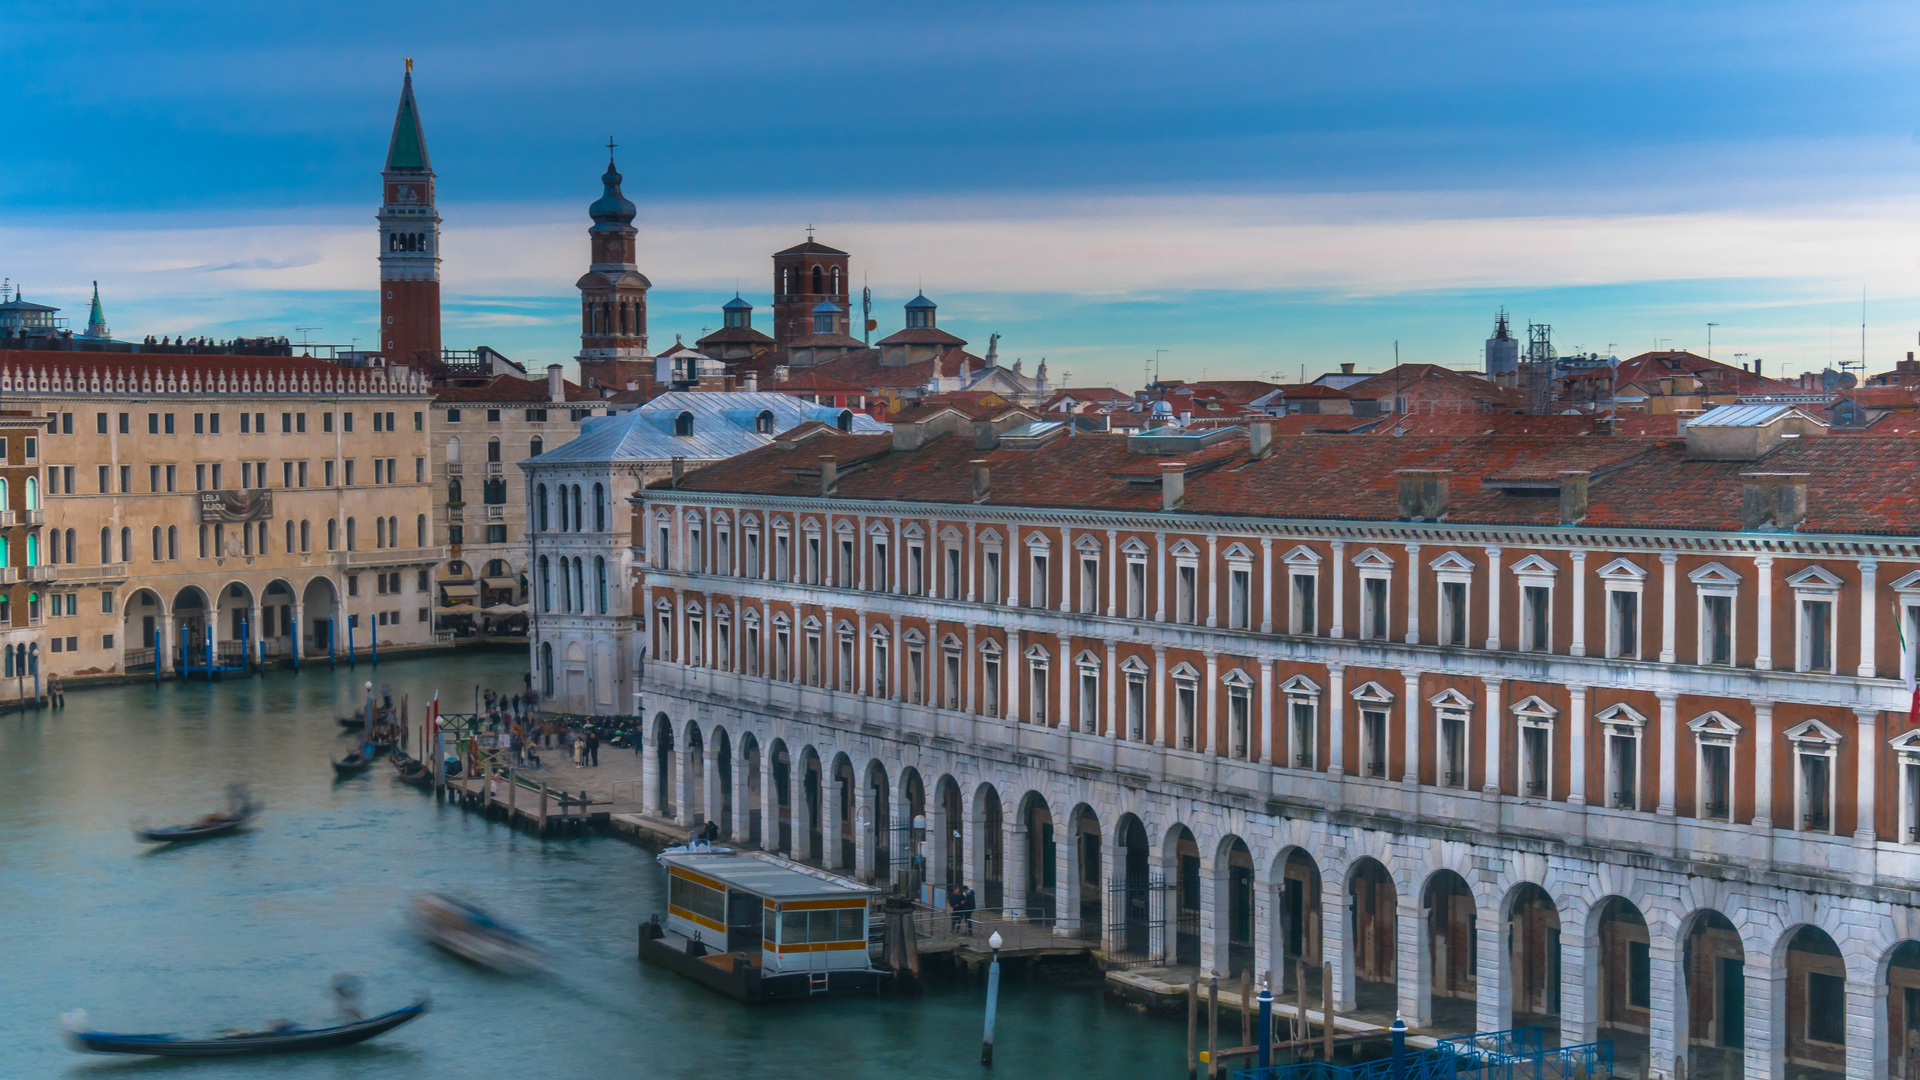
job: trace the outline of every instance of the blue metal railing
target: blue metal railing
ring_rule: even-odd
[[[1391,1057],[1350,1066],[1340,1066],[1322,1062],[1307,1062],[1274,1067],[1236,1070],[1234,1080],[1604,1080],[1612,1075],[1613,1047],[1609,1041],[1546,1049],[1542,1029],[1537,1026],[1441,1040],[1435,1049],[1407,1053],[1398,1072]]]

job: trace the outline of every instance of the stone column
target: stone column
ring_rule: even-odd
[[[1496,651],[1501,648],[1502,591],[1502,580],[1500,574],[1501,548],[1489,546],[1484,550],[1488,560],[1487,614],[1488,624],[1487,649]]]
[[[1221,898],[1222,890],[1216,876],[1220,869],[1217,859],[1202,851],[1200,857],[1199,891],[1200,931],[1200,951],[1199,966],[1203,989],[1209,974],[1225,976],[1222,941],[1216,940],[1222,921],[1215,907]]]
[[[1002,804],[1004,829],[1002,869],[1003,887],[1003,915],[1008,918],[1024,918],[1028,915],[1026,890],[1028,859],[1028,833],[1021,806]]]
[[[1756,613],[1757,645],[1754,663],[1756,670],[1771,670],[1773,666],[1772,658],[1773,636],[1773,556],[1759,554],[1754,560],[1758,589],[1757,609]]]
[[[1327,776],[1336,780],[1344,775],[1344,702],[1346,698],[1344,690],[1344,664],[1335,662],[1327,664],[1329,683],[1327,694],[1329,717],[1329,729],[1327,759],[1328,763]],[[1330,891],[1323,888],[1323,901]]]
[[[1419,671],[1402,671],[1405,694],[1403,716],[1405,728],[1404,734],[1405,770],[1402,782],[1413,787],[1419,783],[1419,774],[1421,739],[1421,729],[1424,722],[1424,714]]]
[[[1207,558],[1205,571],[1207,580],[1207,612],[1205,625],[1210,629],[1218,626],[1218,605],[1222,575],[1219,569],[1216,551],[1219,536],[1209,533],[1206,537],[1207,547]]]
[[[987,894],[987,875],[985,843],[982,815],[977,808],[978,797],[963,792],[962,820],[959,825],[962,836],[962,881],[972,887],[979,898],[978,903],[984,905]]]
[[[1853,835],[1855,842],[1867,849],[1866,871],[1871,876],[1873,867],[1872,852],[1877,836],[1876,817],[1877,754],[1879,747],[1877,732],[1878,709],[1869,707],[1858,707],[1854,710],[1858,719],[1857,796],[1856,827]]]
[[[1677,555],[1670,551],[1659,556],[1662,568],[1662,645],[1658,660],[1663,663],[1675,663],[1676,656]]]
[[[1405,641],[1409,644],[1418,644],[1420,640],[1419,623],[1420,609],[1419,605],[1420,573],[1419,553],[1421,549],[1419,544],[1407,544],[1405,548],[1407,556],[1408,574],[1406,608],[1406,628]]]
[[[1589,919],[1586,909],[1579,909],[1572,920],[1562,916],[1561,957],[1561,1020],[1559,1046],[1570,1046],[1596,1041],[1599,1016],[1602,1010],[1601,943],[1597,920]],[[1584,929],[1590,923],[1595,931],[1589,936]]]
[[[1581,550],[1570,551],[1572,570],[1569,582],[1572,594],[1571,607],[1571,638],[1569,652],[1572,656],[1581,657],[1587,654],[1585,642],[1586,626],[1586,576],[1585,565],[1587,553]]]
[[[1078,935],[1080,928],[1081,883],[1079,841],[1076,823],[1070,821],[1064,831],[1060,823],[1055,823],[1055,904],[1053,932],[1055,936],[1068,937]]]
[[[759,822],[759,845],[762,850],[771,852],[780,850],[778,830],[779,824],[779,810],[778,793],[775,786],[771,743],[759,746],[760,792]]]
[[[1166,705],[1167,701],[1167,684],[1166,651],[1165,647],[1156,645],[1153,649],[1155,658],[1153,682],[1154,690],[1153,715],[1151,719],[1155,730],[1154,743],[1164,749],[1170,745],[1169,728]]]
[[[671,820],[683,824],[690,824],[688,785],[689,773],[688,750],[684,744],[684,737],[681,732],[675,731],[675,746],[671,752],[674,790],[673,810]]]
[[[1754,701],[1755,779],[1753,829],[1770,833],[1773,827],[1774,750],[1773,715],[1774,702]]]
[[[1058,705],[1058,714],[1054,726],[1063,730],[1074,730],[1076,726],[1071,707],[1077,698],[1078,667],[1072,654],[1070,639],[1058,636],[1059,654],[1057,683],[1055,694]],[[1091,728],[1097,732],[1097,716]]]
[[[877,862],[876,849],[884,840],[875,830],[876,810],[867,778],[856,774],[852,795],[855,838],[853,875],[857,880],[871,882]],[[836,832],[838,819],[836,814]]]
[[[1574,806],[1585,806],[1588,802],[1586,792],[1588,761],[1587,727],[1587,688],[1583,686],[1569,686],[1568,732],[1569,736],[1569,787],[1568,804]]]
[[[1649,1039],[1650,1074],[1670,1078],[1675,1076],[1673,1068],[1677,1057],[1688,1053],[1687,1019],[1690,1015],[1681,942],[1675,927],[1657,915],[1649,915],[1650,1016],[1667,1018],[1666,1022],[1652,1024]],[[1749,1011],[1746,1018],[1749,1048],[1762,1028],[1755,1025],[1760,1018]],[[1750,1003],[1753,986],[1753,973],[1750,967],[1746,972]]]
[[[1260,633],[1269,634],[1273,632],[1273,620],[1272,615],[1274,590],[1272,556],[1273,540],[1269,537],[1263,537],[1260,542],[1262,554],[1261,595],[1261,612]]]
[[[1499,908],[1479,908],[1476,921],[1476,1030],[1488,1032],[1512,1029],[1512,958],[1508,953],[1506,929]]]
[[[1878,602],[1876,584],[1877,561],[1864,558],[1859,564],[1860,580],[1860,644],[1861,653],[1857,673],[1862,678],[1872,678],[1877,676],[1876,651],[1876,622]]]
[[[1887,1004],[1888,990],[1885,979],[1862,978],[1876,972],[1878,966],[1861,957],[1848,957],[1848,970],[1844,988],[1845,1014],[1845,1075],[1883,1077],[1889,1076],[1888,1041],[1889,1021]]]
[[[1219,737],[1217,731],[1219,690],[1218,677],[1218,657],[1216,653],[1209,651],[1204,654],[1205,662],[1204,680],[1199,688],[1203,698],[1204,741],[1196,732],[1196,747],[1209,756],[1219,756]]]
[[[1104,733],[1110,737],[1119,738],[1122,721],[1117,710],[1117,688],[1119,673],[1117,662],[1117,644],[1110,638],[1106,644],[1105,666],[1103,680],[1105,707]]]
[[[1483,792],[1498,796],[1502,791],[1502,746],[1504,730],[1504,719],[1501,702],[1503,682],[1500,678],[1484,678],[1485,698],[1484,712],[1485,730],[1485,744]]]
[[[1344,638],[1344,583],[1345,569],[1344,556],[1345,542],[1336,540],[1331,545],[1332,557],[1329,561],[1329,570],[1332,576],[1332,599],[1333,609],[1329,634],[1330,638],[1339,639]]]
[[[1106,583],[1107,595],[1104,610],[1105,615],[1110,618],[1115,617],[1117,613],[1117,568],[1118,562],[1117,531],[1109,529],[1107,533],[1107,550]]]
[[[1155,534],[1156,548],[1155,579],[1155,608],[1153,617],[1156,622],[1166,622],[1166,599],[1168,586],[1165,572],[1166,566],[1166,533],[1158,530]]]
[[[702,789],[701,815],[697,823],[720,820],[717,763],[715,747],[703,745],[703,752],[701,757]]]
[[[1677,747],[1677,694],[1670,691],[1658,691],[1660,728],[1659,743],[1658,804],[1656,812],[1661,816],[1672,817],[1676,814],[1676,779],[1675,762]]]
[[[1754,948],[1752,942],[1742,942],[1747,946],[1743,969],[1746,994],[1743,1075],[1746,1080],[1785,1080],[1786,972],[1784,963],[1776,964],[1771,950]],[[1862,1015],[1870,1021],[1880,1003],[1873,1001],[1857,1002],[1855,980],[1849,978],[1846,988],[1848,1018],[1847,1037],[1847,1076],[1887,1076],[1887,1070],[1883,1061],[1876,1070],[1856,1061],[1852,1048],[1859,1045],[1874,1046],[1881,1035],[1872,1027],[1861,1023]]]
[[[1396,907],[1396,985],[1398,1009],[1410,1027],[1426,1028],[1432,1025],[1430,925],[1418,892],[1398,895]]]
[[[1351,867],[1342,865],[1338,877],[1332,873],[1323,877],[1322,900],[1322,960],[1332,966],[1336,1012],[1351,1012],[1356,1008],[1355,979],[1352,961],[1351,922],[1351,899],[1345,877]]]
[[[1274,744],[1274,705],[1273,688],[1276,661],[1271,657],[1258,660],[1261,675],[1260,688],[1260,730],[1259,735],[1261,750],[1259,760],[1262,764],[1270,766],[1275,763]]]
[[[304,603],[297,599],[291,606],[292,611],[291,646],[296,656],[304,656],[305,628]],[[644,625],[644,618],[639,621]]]
[[[659,813],[661,779],[659,775],[657,726],[651,722],[642,724],[640,729],[641,783],[641,802],[643,814],[651,815]],[[428,736],[430,746],[432,737],[431,730]]]

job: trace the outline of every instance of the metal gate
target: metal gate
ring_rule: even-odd
[[[1167,957],[1167,912],[1173,902],[1172,885],[1164,881],[1134,880],[1114,884],[1108,888],[1107,919],[1107,959],[1110,967],[1123,968],[1165,964]]]

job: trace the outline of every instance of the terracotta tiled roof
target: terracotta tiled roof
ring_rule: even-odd
[[[1891,409],[1920,407],[1920,387],[1887,385],[1860,387],[1838,392],[1837,399],[1855,401],[1870,409]]]
[[[1184,388],[1198,397],[1213,398],[1240,404],[1246,404],[1279,388],[1279,384],[1254,380],[1211,380],[1185,383]]]
[[[1557,436],[1361,439],[1319,434],[1280,437],[1269,456],[1248,461],[1245,439],[1235,438],[1188,455],[1131,455],[1123,436],[1087,434],[1028,450],[979,451],[966,438],[941,438],[917,451],[893,451],[888,436],[851,436],[835,441],[842,462],[838,494],[845,498],[972,503],[970,460],[986,458],[991,472],[988,504],[1160,512],[1161,494],[1150,482],[1162,460],[1182,459],[1189,464],[1184,513],[1293,519],[1393,520],[1397,511],[1398,468],[1450,469],[1447,523],[1554,526],[1558,523],[1559,499],[1481,483],[1490,479],[1554,479],[1562,469],[1592,472],[1586,526],[1731,531],[1741,528],[1742,472],[1805,472],[1810,476],[1804,533],[1920,534],[1920,438],[1830,438],[1791,440],[1758,463],[1688,461],[1684,441]],[[812,459],[768,447],[707,467],[682,482],[686,489],[815,496],[819,486],[794,472],[813,467]]]
[[[1324,385],[1311,383],[1303,384],[1286,384],[1278,387],[1282,397],[1287,401],[1320,399],[1329,400],[1344,400],[1352,398],[1352,394],[1347,391]]]
[[[811,334],[797,339],[789,343],[789,348],[828,347],[848,347],[858,349],[867,349],[867,345],[859,339],[837,332]]]
[[[751,327],[723,327],[698,339],[696,344],[704,348],[708,344],[740,344],[771,345],[775,343],[773,338]]]
[[[1765,377],[1685,351],[1680,350],[1643,353],[1620,362],[1616,370],[1604,365],[1566,376],[1561,380],[1570,384],[1614,381],[1617,386],[1637,385],[1653,391],[1661,379],[1679,375],[1697,377],[1710,393],[1752,395],[1805,393],[1797,384]]]
[[[1414,412],[1427,411],[1417,406],[1428,403],[1472,402],[1490,411],[1516,408],[1524,402],[1524,392],[1497,386],[1474,374],[1430,364],[1408,363],[1344,388],[1346,394],[1353,399],[1389,400],[1402,396],[1407,397]]]
[[[939,329],[930,327],[917,327],[899,330],[875,343],[881,345],[932,344],[951,346],[962,346],[966,344],[966,340]]]
[[[844,256],[849,253],[831,247],[813,240],[809,239],[801,243],[774,253],[778,255],[797,254],[815,254]]]
[[[1371,433],[1381,435],[1459,436],[1484,435],[1556,435],[1569,436],[1592,435],[1599,431],[1606,418],[1605,414],[1564,414],[1532,415],[1512,413],[1477,413],[1451,414],[1431,412],[1385,418]],[[1637,414],[1620,414],[1621,435],[1673,438],[1679,434],[1678,417],[1672,415],[1652,416]]]
[[[826,375],[812,368],[807,368],[794,373],[785,381],[763,388],[779,392],[809,392],[864,393],[866,388],[860,385]]]
[[[468,387],[446,387],[435,390],[435,402],[459,403],[474,402],[529,403],[549,403],[549,387],[546,379],[525,379],[503,374],[480,386]],[[597,393],[585,390],[573,382],[564,382],[566,401],[601,401]]]

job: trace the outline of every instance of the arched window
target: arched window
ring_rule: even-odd
[[[426,515],[422,514],[417,516],[416,527],[416,546],[425,548],[428,544],[427,535],[427,520]]]
[[[461,441],[457,436],[448,440],[446,451],[446,459],[449,464],[458,464],[461,460]]]
[[[603,615],[608,614],[608,599],[606,566],[604,557],[597,555],[595,559],[597,594],[597,613]]]
[[[39,495],[39,485],[36,477],[27,477],[24,485],[25,501],[25,509],[32,510],[40,508]]]
[[[167,560],[178,560],[178,526],[169,526],[167,532]]]
[[[593,486],[594,523],[596,532],[603,532],[607,529],[605,491],[603,485],[597,482]]]
[[[853,413],[849,410],[842,410],[837,421],[837,426],[840,431],[845,432],[851,432],[854,424]]]
[[[65,533],[65,560],[70,564],[77,563],[77,530],[69,528]]]
[[[8,483],[5,478],[0,478],[0,510],[12,509],[8,498],[9,492]]]
[[[535,436],[530,440],[528,458],[539,456],[543,452],[544,446],[543,437]]]
[[[131,529],[124,526],[121,530],[119,553],[121,562],[131,562]]]
[[[841,272],[840,268],[836,266],[831,270],[831,292],[836,295],[842,292],[841,279]]]
[[[694,417],[690,411],[683,411],[675,417],[674,435],[681,437],[691,437],[694,433]]]
[[[386,520],[383,518],[376,517],[376,548],[381,549],[387,547]]]
[[[448,483],[448,505],[453,506],[464,505],[462,481],[457,477],[451,477]]]
[[[349,517],[346,521],[345,533],[346,551],[357,551],[357,519]]]
[[[568,489],[566,485],[558,485],[557,491],[559,531],[564,532],[569,531],[569,520]]]
[[[112,535],[110,527],[102,527],[100,531],[100,562],[104,564],[112,563]]]
[[[159,563],[163,557],[163,542],[162,529],[156,525],[151,529],[151,538],[152,560]]]
[[[537,517],[537,530],[542,531],[549,531],[550,526],[547,488],[545,484],[540,484],[536,488],[535,510]]]
[[[572,560],[573,566],[573,581],[576,613],[586,613],[586,598],[584,586],[583,560],[577,557]]]
[[[815,294],[823,293],[823,271],[821,266],[817,264],[812,267],[812,292]]]
[[[542,642],[541,647],[542,681],[542,696],[550,698],[554,692],[553,663],[552,647],[550,642]]]
[[[387,517],[387,532],[389,539],[389,546],[394,547],[399,547],[398,519],[396,515]]]
[[[209,527],[205,524],[201,524],[198,529],[198,546],[199,558],[204,559],[208,557],[209,547]]]
[[[328,519],[326,527],[326,550],[331,551],[337,550],[337,519]]]
[[[772,435],[775,420],[773,412],[769,410],[763,410],[757,416],[755,422],[755,432],[762,434]]]
[[[41,565],[40,561],[39,538],[37,534],[29,533],[27,539],[26,566],[31,567]]]
[[[782,267],[780,271],[779,292],[786,295],[790,290],[790,268]]]
[[[581,485],[572,485],[574,532],[584,531],[584,520],[582,502],[582,492]]]
[[[570,568],[571,558],[562,558],[560,562],[561,590],[561,607],[563,612],[572,613],[574,606]]]
[[[548,556],[542,555],[539,560],[538,567],[539,584],[541,595],[541,608],[543,612],[552,612],[552,599],[550,565]]]
[[[487,461],[490,463],[497,463],[501,462],[501,444],[499,438],[491,438],[488,443],[487,452]]]
[[[256,524],[258,553],[262,556],[269,555],[268,539],[269,535],[267,523],[262,521]]]
[[[299,551],[304,554],[310,551],[310,523],[306,520],[301,520],[299,530]]]
[[[285,531],[286,533],[286,539],[285,550],[289,553],[297,551],[296,542],[296,525],[294,521],[290,519],[286,523]]]

